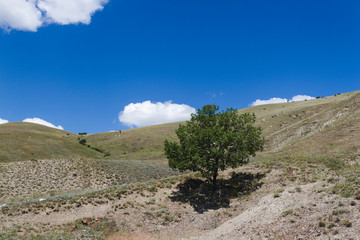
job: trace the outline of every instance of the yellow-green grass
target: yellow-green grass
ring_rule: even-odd
[[[78,135],[64,131],[30,123],[10,123],[0,125],[0,161],[14,161],[32,159],[44,159],[69,157],[98,158],[103,158],[105,153],[111,153],[106,159],[147,160],[165,161],[164,148],[164,140],[177,141],[175,131],[181,122],[172,123],[125,130],[121,132],[112,132],[93,134],[84,137],[89,145],[103,149],[103,154],[78,143]],[[345,150],[351,147],[348,142],[355,143],[358,138],[356,134],[360,128],[357,124],[358,115],[350,116],[343,119],[338,119],[326,129],[322,129],[321,125],[330,120],[338,113],[349,107],[347,112],[354,112],[360,108],[360,104],[353,100],[359,92],[351,92],[305,101],[255,106],[239,110],[239,113],[255,113],[257,117],[257,124],[263,128],[263,134],[267,141],[265,152],[282,151],[293,151],[309,153],[309,149],[315,153],[323,153],[333,149],[341,149]]]
[[[304,183],[320,181],[333,184],[329,189],[324,185],[319,191],[339,194],[344,197],[351,197],[360,200],[359,180],[360,168],[360,92],[351,92],[307,101],[279,104],[263,105],[239,110],[240,113],[250,112],[256,114],[258,119],[256,124],[262,127],[266,143],[265,151],[259,154],[246,166],[247,170],[266,173],[265,187],[291,184],[297,186]],[[38,195],[33,202],[27,201],[20,204],[10,204],[2,211],[13,214],[22,214],[22,207],[28,204],[26,208],[32,211],[43,208],[48,204],[72,208],[78,208],[78,204],[111,204],[136,192],[137,196],[145,197],[149,193],[149,204],[154,193],[158,191],[165,200],[164,189],[170,189],[189,176],[193,177],[197,174],[177,176],[180,180],[174,181],[175,177],[161,180],[134,184],[136,182],[162,178],[178,174],[170,170],[164,162],[155,162],[165,160],[163,152],[163,143],[165,139],[177,140],[175,131],[180,123],[173,123],[133,129],[117,132],[102,133],[83,136],[91,146],[96,146],[111,154],[105,159],[104,155],[78,143],[78,135],[33,124],[15,123],[0,125],[0,155],[6,153],[5,147],[10,144],[11,156],[17,156],[18,161],[22,159],[37,158],[29,154],[27,145],[40,145],[36,153],[39,158],[49,158],[53,152],[61,150],[58,154],[63,156],[68,153],[93,158],[100,158],[100,160],[91,160],[94,171],[99,170],[98,179],[108,184],[104,189],[96,187],[85,187],[81,190],[76,189],[53,196]],[[88,170],[90,164],[83,164],[76,172],[72,171],[73,177],[85,176],[82,171]],[[93,182],[95,178],[86,176],[86,181]],[[47,201],[38,201],[38,196],[44,196]],[[0,237],[7,238],[11,237],[2,233],[0,228]],[[45,148],[51,149],[45,154],[40,156]],[[28,161],[37,163],[42,167],[43,161]],[[130,183],[130,185],[112,186],[123,183]],[[300,187],[296,187],[298,193],[302,191]],[[280,191],[276,190],[276,194],[281,197]],[[58,206],[51,211],[59,211]],[[20,144],[21,151],[15,147]],[[120,205],[114,205],[115,211]],[[36,136],[38,140],[30,140]],[[65,233],[70,233],[70,227]],[[174,204],[170,201],[168,206]],[[33,208],[27,207],[32,204]],[[5,163],[9,165],[16,163]],[[27,162],[18,162],[22,164]]]
[[[78,135],[69,132],[44,126],[38,124],[18,122],[0,124],[0,162],[21,161],[21,160],[38,159],[65,158],[74,158],[78,157],[95,158],[99,158],[103,155],[78,143]]]
[[[356,96],[358,92],[351,92],[333,96],[325,97],[306,101],[264,105],[251,107],[239,110],[239,113],[255,113],[257,117],[257,124],[263,128],[263,134],[267,140],[266,152],[277,148],[285,141],[284,145],[300,141],[312,134],[306,134],[303,136],[288,137],[302,127],[310,125],[314,121],[325,121],[331,118],[331,113],[342,109],[352,97]],[[166,160],[163,148],[164,140],[167,139],[172,141],[177,140],[175,132],[179,125],[185,122],[172,123],[132,129],[120,132],[113,132],[94,134],[85,137],[90,145],[94,145],[98,146],[105,151],[111,154],[110,159],[127,159],[150,160]]]
[[[177,139],[175,132],[180,123],[168,123],[170,124],[165,124],[127,130],[123,130],[121,133],[117,132],[112,132],[93,134],[86,137],[88,144],[98,146],[111,154],[110,159],[125,159],[148,160],[165,160],[164,149],[164,140],[167,139],[173,141]]]

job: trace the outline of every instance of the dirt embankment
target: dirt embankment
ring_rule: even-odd
[[[342,198],[337,195],[330,195],[323,191],[324,182],[318,182],[301,186],[301,188],[287,187],[277,198],[273,193],[262,198],[255,206],[248,209],[236,217],[226,222],[217,228],[201,236],[189,238],[193,240],[215,240],[224,239],[228,240],[271,239],[360,239],[360,219],[358,206],[350,199],[346,199]]]

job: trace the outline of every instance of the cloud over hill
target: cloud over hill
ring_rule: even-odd
[[[278,97],[271,98],[267,100],[264,100],[258,99],[251,104],[251,106],[255,106],[259,105],[270,104],[282,103],[291,102],[301,101],[314,99],[316,98],[306,95],[295,95],[297,96],[293,96],[291,100],[284,98],[276,98]]]
[[[0,0],[0,27],[8,31],[13,29],[27,31],[37,31],[38,28],[47,24],[51,24],[53,23],[63,25],[83,23],[81,24],[90,24],[92,15],[97,11],[102,10],[104,6],[109,0]]]
[[[169,101],[163,103],[161,102],[152,103],[151,101],[145,101],[141,103],[131,103],[124,107],[124,109],[119,115],[119,121],[124,124],[130,127],[140,127],[173,122],[189,120],[191,116],[191,114],[197,112],[194,108],[184,104],[176,104]]]
[[[60,126],[55,126],[55,125],[42,119],[38,118],[27,118],[22,121],[24,122],[33,123],[43,125],[49,127],[58,129],[63,130],[64,130],[62,126],[58,125]]]
[[[0,118],[0,124],[8,123],[10,121]]]

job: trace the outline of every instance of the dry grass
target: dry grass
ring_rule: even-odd
[[[177,138],[175,132],[179,125],[179,123],[169,123],[171,124],[166,124],[147,127],[125,130],[120,133],[116,132],[93,134],[86,137],[87,141],[91,144],[97,145],[99,146],[111,154],[111,158],[119,159],[153,160],[165,160],[164,149],[163,143],[166,138],[170,140],[176,140]]]
[[[80,157],[89,158],[100,158],[103,156],[97,152],[86,147],[80,144],[77,139],[78,135],[68,132],[43,126],[38,124],[18,122],[13,122],[0,125],[0,162],[7,162],[20,161],[34,159],[72,158]]]
[[[8,201],[18,201],[27,198],[40,198],[48,195],[53,196],[65,193],[74,192],[90,189],[92,190],[101,189],[116,185],[127,184],[164,178],[180,174],[168,168],[167,163],[135,160],[131,161],[121,160],[102,160],[80,159],[54,159],[52,160],[35,160],[7,163],[0,163],[0,205]]]
[[[179,239],[200,234],[212,230],[233,217],[253,209],[263,198],[280,211],[268,217],[271,224],[258,225],[251,236],[272,237],[279,240],[286,236],[296,236],[300,234],[304,239],[316,237],[320,233],[323,238],[334,236],[345,239],[350,238],[360,226],[359,210],[360,188],[359,176],[360,172],[360,94],[354,92],[303,102],[256,106],[239,112],[255,112],[258,118],[257,124],[263,127],[267,142],[265,151],[234,173],[227,171],[223,173],[224,183],[217,198],[212,198],[205,181],[197,176],[177,176],[155,181],[147,181],[177,174],[166,167],[163,152],[163,142],[165,138],[176,140],[175,130],[179,123],[168,124],[116,132],[89,135],[85,137],[90,145],[98,146],[111,154],[111,160],[105,160],[102,156],[78,143],[77,135],[55,130],[50,134],[48,130],[38,126],[18,124],[0,126],[0,134],[8,134],[0,140],[0,144],[20,144],[21,150],[10,145],[9,151],[0,149],[0,156],[9,155],[2,161],[23,160],[28,158],[35,143],[42,144],[35,152],[37,156],[61,155],[77,153],[81,156],[91,154],[101,160],[86,160],[78,158],[69,158],[56,160],[24,161],[20,163],[1,163],[0,168],[0,204],[7,203],[6,207],[1,207],[0,218],[0,236],[24,236],[29,237],[58,236],[63,239],[73,239],[82,235],[91,239]],[[86,226],[79,221],[85,217],[106,219]],[[238,184],[226,184],[235,176],[242,176],[238,183],[247,183],[248,188]],[[33,201],[32,197],[46,197],[45,202]],[[59,144],[64,138],[72,147]],[[51,150],[40,155],[41,149],[47,147]],[[259,173],[267,175],[260,179],[253,178]],[[28,138],[33,135],[36,140],[23,140]],[[58,147],[60,152],[50,149]],[[187,191],[189,185],[193,191]],[[18,201],[9,203],[10,199]]]

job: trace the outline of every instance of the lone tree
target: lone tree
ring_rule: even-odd
[[[218,113],[219,107],[215,105],[205,105],[194,114],[191,115],[191,120],[184,125],[180,125],[176,132],[180,142],[169,142],[166,138],[165,143],[165,153],[168,159],[169,165],[172,169],[177,169],[182,172],[187,170],[194,171],[200,171],[201,174],[212,182],[215,189],[219,170],[224,171],[227,167],[235,168],[247,163],[249,160],[250,156],[255,156],[256,151],[263,149],[264,140],[261,135],[262,129],[253,125],[256,119],[255,114],[251,114],[247,113],[239,115],[236,109],[231,108]]]

